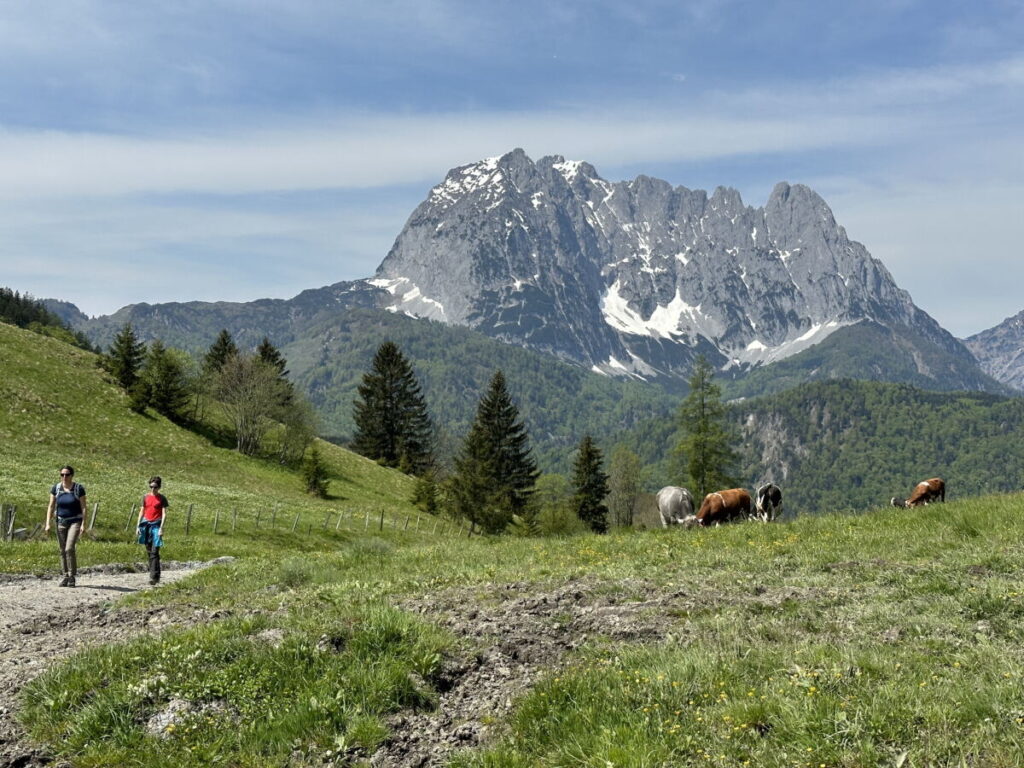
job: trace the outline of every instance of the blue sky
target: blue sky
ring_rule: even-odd
[[[744,0],[613,1],[301,0],[0,1],[0,283],[40,296],[65,297],[89,314],[106,314],[130,302],[288,297],[306,288],[372,275],[412,210],[448,169],[521,146],[535,159],[551,153],[590,162],[610,181],[646,174],[692,188],[736,187],[748,205],[762,205],[775,181],[805,182],[824,196],[849,234],[882,260],[917,303],[958,336],[977,332],[1024,308],[1024,133],[1024,0],[751,2]]]

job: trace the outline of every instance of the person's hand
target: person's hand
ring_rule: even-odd
[[[48,521],[45,525],[44,532],[49,533],[51,529],[51,525]]]

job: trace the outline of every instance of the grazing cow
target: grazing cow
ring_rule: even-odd
[[[770,482],[761,486],[756,492],[755,503],[756,513],[754,517],[764,522],[771,522],[782,515],[782,493],[779,487]]]
[[[682,524],[693,518],[694,506],[692,494],[685,488],[670,486],[666,486],[659,491],[656,498],[663,527],[668,527],[672,524]]]
[[[735,519],[746,519],[750,517],[751,511],[751,497],[745,489],[730,489],[707,494],[704,499],[696,516],[696,522],[700,525],[705,526],[728,522]]]
[[[921,482],[916,485],[910,497],[904,501],[895,497],[891,499],[892,506],[909,508],[926,505],[930,502],[936,500],[944,502],[945,498],[945,482],[940,478],[936,477]]]

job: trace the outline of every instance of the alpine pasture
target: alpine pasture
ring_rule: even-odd
[[[131,411],[88,354],[0,324],[4,413],[0,425],[1,499],[41,521],[48,488],[60,464],[71,463],[101,509],[96,537],[78,547],[81,565],[142,560],[123,525],[146,477],[161,473],[172,505],[165,558],[183,560],[234,554],[237,560],[120,601],[111,611],[165,613],[175,620],[126,643],[97,646],[51,668],[22,691],[17,714],[31,736],[74,765],[345,765],[370,763],[499,766],[1010,766],[1024,756],[1024,506],[1019,495],[959,498],[951,485],[948,502],[911,510],[881,508],[856,517],[804,509],[795,521],[547,538],[457,536],[392,524],[409,516],[410,480],[333,446],[323,446],[332,477],[326,502],[302,496],[295,474],[270,461],[243,458],[207,437]],[[54,573],[57,551],[52,541],[0,544],[0,572]],[[479,707],[460,711],[426,753],[392,749],[452,700],[453,690]],[[205,514],[238,506],[247,525],[245,534],[213,533],[209,515],[186,536],[179,526],[187,502]],[[507,684],[509,704],[493,707],[471,688],[480,679],[498,693]],[[172,701],[182,702],[187,715],[153,729]],[[265,526],[275,503],[288,525]],[[349,519],[321,527],[327,515],[345,508]],[[551,641],[541,652],[524,627]],[[384,530],[364,522],[384,509]],[[531,673],[529,685],[514,685],[520,669]],[[297,512],[307,528],[289,530]]]

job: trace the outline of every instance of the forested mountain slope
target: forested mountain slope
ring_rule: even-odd
[[[936,474],[946,479],[951,498],[1024,489],[1024,400],[980,393],[935,393],[900,384],[838,380],[802,385],[777,394],[730,404],[729,412],[742,458],[741,477],[749,488],[769,479],[783,486],[788,511],[803,514],[818,514],[841,510],[862,510],[887,503],[892,496],[906,497],[915,483]],[[678,481],[677,464],[669,454],[680,438],[675,421],[659,420],[639,425],[623,439],[649,466],[649,487]]]

